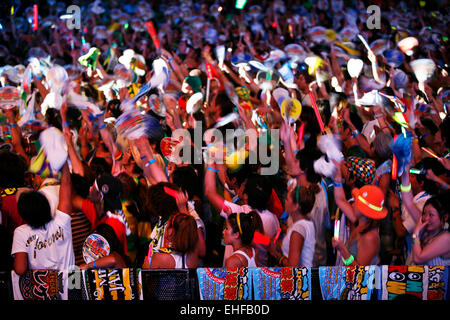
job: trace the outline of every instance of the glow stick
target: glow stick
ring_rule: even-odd
[[[395,154],[393,154],[392,169],[391,175],[392,179],[392,180],[396,180],[397,176],[397,160]]]
[[[311,101],[312,102],[316,117],[318,122],[321,129],[321,132],[324,133],[325,131],[325,129],[321,118],[320,113],[318,109],[312,92],[310,90],[309,94]]]
[[[299,126],[298,135],[298,144],[299,146],[302,141],[303,141],[303,137],[304,133],[305,123],[302,123],[300,127]]]
[[[422,174],[422,171],[417,169],[412,168],[411,170],[410,168],[410,173],[420,175],[418,174]]]
[[[158,51],[160,48],[159,38],[158,37],[152,21],[151,20],[146,22],[145,21],[145,25],[147,29],[147,30],[150,35],[155,46]]]
[[[364,38],[359,34],[358,33],[358,37],[364,45],[368,51],[372,51],[370,47]]]
[[[430,150],[424,147],[421,147],[422,150],[426,152],[433,157],[437,159],[440,158]]]
[[[336,219],[334,225],[334,238],[339,239],[340,227],[340,220]]]
[[[235,4],[235,8],[238,9],[243,9],[247,1],[248,0],[237,0]]]
[[[206,63],[207,80],[206,93],[206,103],[210,102],[209,101],[210,86],[210,82],[213,77],[212,71],[212,67],[211,67],[210,63]]]
[[[164,189],[165,193],[175,198],[176,200],[177,198],[177,191],[174,190],[170,188],[166,187],[164,187]]]
[[[265,245],[269,245],[270,241],[270,239],[269,237],[262,234],[258,232],[255,232],[254,234],[253,241],[256,243]]]
[[[274,238],[273,243],[277,243],[275,242],[277,241],[279,237],[281,232],[281,228],[278,228],[277,234],[276,234]]]
[[[33,14],[34,20],[33,25],[33,29],[36,30],[38,29],[38,5],[35,4],[33,7]]]

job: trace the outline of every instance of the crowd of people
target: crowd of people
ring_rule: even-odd
[[[233,1],[103,1],[79,1],[68,3],[49,1],[39,4],[37,22],[32,8],[20,7],[20,2],[2,3],[2,10],[11,14],[0,21],[0,110],[1,269],[22,274],[30,269],[109,268],[139,267],[154,269],[217,267],[373,265],[450,265],[449,201],[450,163],[450,143],[448,42],[449,16],[446,1],[364,1],[349,0],[289,1],[249,1],[239,10]],[[229,129],[253,130],[257,137],[231,149],[213,139],[170,139],[181,128],[190,133],[214,129],[224,134]],[[262,149],[279,161],[276,174],[264,174],[269,164],[261,159]],[[191,151],[194,156],[180,161],[173,155],[178,146]],[[379,18],[366,9],[372,4],[379,5]],[[79,14],[66,10],[70,4],[79,7]],[[193,161],[199,149],[202,161]]]

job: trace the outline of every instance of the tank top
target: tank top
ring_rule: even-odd
[[[175,262],[175,266],[174,269],[187,269],[186,265],[187,253],[183,255],[183,254],[177,252],[167,248],[161,248],[156,250],[156,252],[164,253],[169,254],[171,255]],[[149,257],[149,264],[148,262],[149,267],[151,266],[151,262],[153,257],[153,255]]]
[[[424,265],[435,266],[442,266],[440,265],[446,266],[450,266],[450,258],[446,258],[441,256],[437,256],[427,261]],[[443,230],[424,245],[428,245],[432,242],[440,235],[449,231]]]
[[[253,247],[252,249],[252,258],[249,257],[244,251],[240,250],[235,251],[233,254],[233,255],[238,254],[240,254],[246,258],[247,262],[247,267],[251,268],[256,267],[255,256],[255,251]]]

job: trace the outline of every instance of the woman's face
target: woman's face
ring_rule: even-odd
[[[439,212],[430,204],[428,204],[428,205],[424,207],[422,217],[422,222],[427,222],[426,230],[429,231],[437,231],[441,229],[444,221],[442,221],[439,215]]]
[[[289,213],[290,214],[295,213],[298,209],[298,204],[295,203],[293,199],[294,194],[293,192],[289,192],[285,200],[285,211]],[[294,191],[295,193],[295,190]]]
[[[227,246],[228,245],[232,244],[234,237],[235,233],[232,228],[228,220],[225,223],[223,231],[223,236],[224,242]]]

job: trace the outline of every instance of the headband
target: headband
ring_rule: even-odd
[[[242,236],[242,230],[240,220],[240,214],[238,211],[237,216],[237,222],[240,233]]]

